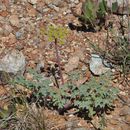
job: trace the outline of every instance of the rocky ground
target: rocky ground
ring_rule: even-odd
[[[80,14],[83,0],[22,0],[1,0],[0,3],[0,55],[1,59],[0,68],[0,83],[6,82],[2,75],[1,71],[6,71],[10,73],[14,73],[19,71],[20,75],[28,68],[35,68],[39,71],[39,66],[46,68],[56,63],[55,55],[55,51],[53,45],[48,42],[47,36],[41,33],[41,29],[45,29],[49,24],[61,25],[68,28],[69,32],[67,38],[64,45],[59,45],[62,66],[65,80],[68,72],[77,68],[86,69],[86,73],[90,76],[91,75],[84,63],[80,62],[81,60],[88,64],[90,58],[90,54],[92,51],[90,47],[89,42],[86,37],[96,44],[96,43],[103,47],[105,36],[106,38],[106,30],[102,28],[102,31],[96,33],[92,32],[77,31],[77,28],[72,28],[68,25],[74,24],[80,27],[81,25],[77,18],[72,14],[72,8],[76,13]],[[114,79],[114,83],[119,86],[120,90],[121,90],[120,95],[121,99],[115,100],[115,109],[106,116],[107,126],[104,130],[130,130],[130,92],[129,88],[130,86],[126,84],[122,85],[118,85],[118,79]],[[46,119],[45,121],[48,130],[94,130],[93,126],[85,120],[72,114],[68,115],[59,115],[57,112],[46,109],[44,111]],[[115,27],[118,27],[117,23],[117,19],[116,14],[110,18],[115,20]],[[8,94],[1,87],[0,96]],[[96,116],[93,121],[96,125],[97,120]],[[11,64],[12,68],[7,67]],[[13,55],[15,58],[11,58]],[[12,59],[14,60],[12,64]]]

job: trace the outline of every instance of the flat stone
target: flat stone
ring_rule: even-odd
[[[119,113],[121,113],[118,115],[123,116],[130,115],[130,108],[128,106],[124,106],[120,111]]]
[[[7,10],[6,9],[6,6],[0,2],[0,12],[3,11]]]
[[[8,51],[8,52],[0,61],[0,71],[4,71],[5,72],[15,74],[13,75],[19,74],[23,74],[25,70],[25,64],[26,66],[25,58],[22,52],[17,50],[10,50],[12,51]]]
[[[56,6],[53,4],[49,4],[48,7],[51,7],[49,8],[53,9],[58,12],[60,8]]]
[[[13,28],[9,25],[4,25],[3,29],[4,27],[4,35],[6,36],[10,34],[13,30]]]
[[[27,12],[30,17],[32,17],[36,16],[37,12],[35,8],[31,7],[33,8],[28,9]]]
[[[127,123],[130,123],[130,115],[126,115],[125,119]]]
[[[19,19],[17,15],[11,15],[9,18],[9,20],[12,26],[14,26],[18,27],[19,25]]]
[[[121,126],[114,126],[116,125],[113,126],[108,124],[107,128],[103,129],[106,130],[122,130]],[[126,130],[127,130],[127,129],[126,128]]]
[[[69,59],[69,60],[67,64],[65,66],[65,70],[67,73],[77,68],[79,63],[79,57],[75,56],[74,56],[70,58]]]
[[[121,126],[121,130],[130,130],[130,126],[129,126],[126,124],[122,124]]]
[[[0,35],[3,35],[4,33],[3,27],[2,29],[0,26]]]
[[[82,128],[75,128],[72,130],[88,130],[90,129]]]
[[[16,39],[14,34],[10,33],[10,35],[8,36],[10,44],[12,44],[16,42]]]
[[[110,121],[110,124],[115,125],[117,125],[119,123],[117,119],[110,119],[109,123]]]
[[[44,0],[45,4],[50,5],[48,4],[52,4],[56,6],[60,6],[61,3],[62,5],[63,1],[59,0]]]
[[[37,65],[36,67],[36,71],[39,73],[41,73],[43,70],[45,66],[44,65],[44,61],[40,61]]]
[[[99,55],[93,54],[92,53],[89,65],[90,69],[91,72],[95,75],[100,75],[105,73],[111,69],[109,68],[104,66],[103,63],[102,59]]]
[[[34,5],[35,4],[37,4],[38,0],[28,0],[28,2]]]

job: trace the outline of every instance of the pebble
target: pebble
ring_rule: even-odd
[[[52,4],[49,4],[48,7],[50,7],[50,8],[55,10],[55,11],[59,12],[60,9],[58,9],[60,8]]]
[[[78,4],[79,2],[79,0],[71,0],[73,3]]]
[[[8,37],[9,39],[10,44],[12,44],[16,42],[16,39],[14,34],[10,33]]]
[[[45,66],[43,61],[41,61],[37,64],[36,69],[36,71],[39,73],[41,73]]]
[[[130,130],[130,126],[129,126],[126,124],[122,124],[121,126],[121,130]]]
[[[64,1],[58,0],[44,0],[45,4],[50,5],[51,4],[57,6],[58,6]]]
[[[0,2],[0,12],[3,11],[7,10],[6,9],[6,6]]]
[[[14,26],[18,27],[19,25],[19,19],[17,15],[11,15],[9,18],[9,20],[12,26]]]
[[[13,28],[9,25],[5,24],[4,28],[3,26],[4,30],[4,35],[6,36],[10,34],[11,32],[12,34]]]
[[[125,119],[127,123],[129,123],[130,125],[130,115],[126,115]]]
[[[126,106],[124,106],[120,111],[120,116],[123,116],[130,115],[130,107]]]
[[[82,128],[75,128],[72,130],[88,130],[90,129]]]
[[[38,0],[28,0],[28,2],[34,5],[35,4],[37,4]]]
[[[16,39],[20,39],[22,36],[22,32],[19,32],[19,31],[15,33]]]
[[[80,58],[77,56],[72,56],[74,57],[70,57],[67,64],[65,66],[65,70],[67,73],[71,71],[72,71],[78,67]]]
[[[31,17],[35,17],[37,14],[37,12],[35,8],[31,8],[27,10],[28,15]]]
[[[0,35],[3,35],[4,31],[3,28],[0,27]]]

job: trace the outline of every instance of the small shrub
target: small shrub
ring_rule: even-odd
[[[111,108],[113,106],[113,102],[116,97],[117,92],[118,92],[116,88],[112,87],[111,86],[110,80],[108,77],[108,75],[103,75],[98,78],[94,77],[88,82],[79,86],[77,86],[71,82],[69,82],[65,83],[62,87],[58,88],[52,87],[49,86],[50,81],[49,80],[45,80],[37,74],[35,73],[34,75],[34,80],[36,81],[29,81],[22,77],[17,78],[15,81],[15,83],[20,84],[29,88],[36,91],[34,91],[34,92],[37,98],[42,97],[45,102],[48,102],[47,105],[50,104],[51,106],[49,107],[64,108],[69,102],[69,105],[77,109],[79,113],[80,112],[85,111],[85,116],[88,116],[92,118],[96,113],[98,109],[101,113],[101,111],[108,107],[109,108]],[[37,80],[35,77],[38,77]],[[70,77],[71,79],[71,74]],[[74,75],[73,76],[75,79]]]
[[[86,1],[83,6],[82,13],[84,13],[80,16],[79,17],[83,23],[88,25],[89,28],[92,28],[96,30],[97,32],[100,28],[101,30],[102,25],[106,24],[105,23],[105,18],[107,10],[107,8],[106,4],[107,4],[105,0],[103,0],[97,4],[98,3],[95,3],[91,0],[86,0]]]

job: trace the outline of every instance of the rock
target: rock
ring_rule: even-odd
[[[115,126],[108,125],[107,128],[103,129],[106,130],[121,130],[123,129],[119,126],[117,126],[113,125]]]
[[[37,13],[37,12],[35,8],[31,8],[27,10],[29,16],[31,17],[35,17]]]
[[[33,4],[37,4],[38,0],[28,0],[29,3],[35,5]]]
[[[91,72],[95,75],[100,75],[105,73],[109,70],[111,69],[109,68],[104,66],[102,60],[102,59],[99,55],[93,54],[92,53],[89,65],[90,69]]]
[[[63,1],[59,0],[44,0],[45,4],[50,5],[51,4],[56,6],[60,6],[61,3],[62,5]]]
[[[4,17],[8,17],[6,16],[10,13],[9,12],[5,10],[5,11],[0,12],[0,16]]]
[[[10,34],[13,30],[13,28],[9,25],[4,25],[4,35],[6,36]]]
[[[129,126],[126,124],[122,124],[121,129],[122,130],[130,130],[130,126]]]
[[[0,35],[3,35],[4,33],[3,27],[2,29],[0,26]]]
[[[110,119],[109,123],[112,125],[118,125],[119,121],[116,119]]]
[[[18,27],[19,25],[19,19],[17,15],[11,15],[9,18],[9,20],[12,26],[14,26]]]
[[[55,10],[55,11],[59,12],[60,8],[54,5],[49,4],[51,5],[49,5],[50,8]]]
[[[83,49],[79,48],[81,49],[76,49],[73,55],[79,57],[79,59],[83,61],[85,59],[84,50],[85,49]]]
[[[70,0],[71,3],[78,4],[79,2],[79,0]]]
[[[14,34],[10,33],[10,35],[8,36],[10,44],[12,44],[16,42],[16,39]]]
[[[16,49],[20,51],[24,49],[24,45],[22,44],[17,44],[15,48]]]
[[[3,11],[7,10],[6,9],[6,6],[0,2],[0,12]]]
[[[51,9],[49,8],[43,8],[42,12],[45,13],[49,11]]]
[[[69,120],[71,121],[67,121],[66,125],[67,129],[65,130],[74,130],[75,127],[77,127],[77,121],[75,121]]]
[[[68,64],[65,65],[65,70],[67,73],[77,68],[79,63],[79,57],[75,56],[74,56],[70,58],[69,59]]]
[[[44,0],[45,4],[49,5],[50,4],[54,1],[52,0]]]
[[[41,13],[43,13],[43,9],[45,8],[45,2],[41,2],[43,1],[39,2],[38,1],[36,8],[37,11]]]
[[[25,30],[22,28],[16,32],[15,35],[16,39],[21,40],[25,39],[26,33],[25,35]]]
[[[130,123],[130,115],[126,115],[125,119],[127,123]]]
[[[80,127],[82,128],[75,128],[72,130],[90,130],[85,128],[84,128]]]
[[[82,13],[82,5],[83,7],[82,3],[77,4],[73,9],[72,7],[72,11],[76,14],[81,15]]]
[[[9,73],[13,73],[14,75],[19,74],[23,74],[25,70],[25,65],[26,65],[25,61],[25,57],[24,57],[23,53],[17,50],[10,50],[12,51],[8,51],[8,52],[0,61],[0,71],[3,71]]]
[[[130,107],[129,106],[125,106],[120,110],[119,115],[122,116],[130,115]]]
[[[36,70],[39,74],[40,73],[44,70],[44,63],[45,62],[41,61],[37,64],[36,69]]]
[[[22,32],[17,31],[15,34],[16,38],[16,39],[20,39],[22,36]]]

